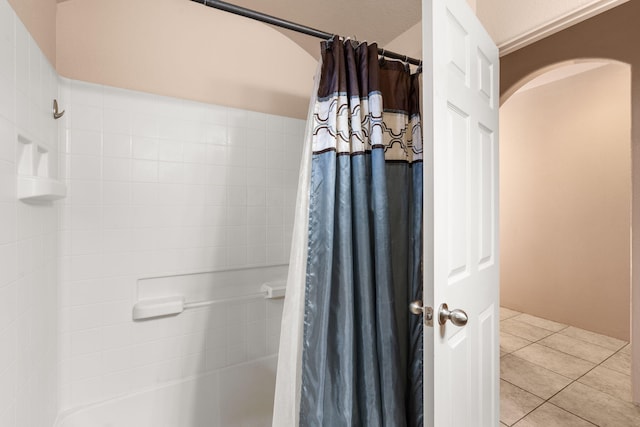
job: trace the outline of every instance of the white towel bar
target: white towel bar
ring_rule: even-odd
[[[218,304],[232,302],[248,300],[258,298],[273,299],[284,298],[286,289],[286,282],[270,282],[262,284],[261,288],[261,292],[234,297],[204,301],[190,302],[185,302],[185,298],[181,295],[157,298],[139,300],[133,307],[133,320],[140,320],[173,315],[177,315],[187,309],[200,308]]]

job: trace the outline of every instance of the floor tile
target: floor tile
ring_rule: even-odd
[[[558,333],[545,338],[539,341],[539,344],[547,346],[582,359],[595,363],[599,363],[603,361],[613,354],[614,351],[588,342],[577,339]]]
[[[607,368],[602,366],[598,366],[578,380],[581,383],[620,399],[627,402],[631,402],[632,398],[631,385],[631,380],[630,376]]]
[[[596,366],[596,364],[559,351],[539,344],[532,344],[513,353],[514,355],[530,362],[541,366],[547,369],[567,377],[574,379],[578,378]]]
[[[631,426],[640,427],[640,408],[631,404],[631,384],[630,380],[631,346],[624,341],[513,310],[501,307],[500,337],[501,399],[500,427],[604,427],[611,426],[620,427]]]
[[[532,341],[537,341],[553,333],[554,332],[519,321],[514,318],[509,319],[500,322],[501,331]]]
[[[551,402],[560,407],[593,423],[602,427],[632,427],[640,425],[640,408],[594,389],[578,382],[575,382],[552,398]]]
[[[513,426],[516,427],[593,427],[593,424],[566,411],[550,403],[545,403]]]
[[[631,355],[628,353],[618,352],[602,363],[602,366],[606,367],[613,370],[627,375],[631,375]]]
[[[520,349],[531,344],[532,342],[523,338],[519,337],[503,331],[501,327],[500,336],[500,349],[505,352],[510,353]]]
[[[619,350],[627,344],[627,342],[621,340],[574,327],[570,326],[562,331],[561,334],[597,345],[615,351]]]
[[[545,329],[555,332],[558,332],[568,327],[566,325],[549,320],[542,318],[523,313],[513,318],[515,320],[522,322]]]
[[[501,379],[509,382],[543,399],[547,399],[568,385],[572,380],[542,367],[519,358],[512,355],[507,355],[501,359]]]
[[[544,402],[542,399],[515,386],[505,381],[500,381],[500,418],[501,422],[511,425],[520,419]]]
[[[520,312],[503,307],[500,307],[500,319],[501,321],[518,315],[521,314]]]

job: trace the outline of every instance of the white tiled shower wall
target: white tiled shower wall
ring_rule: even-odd
[[[69,194],[62,207],[61,359],[60,364],[62,410],[206,372],[210,372],[276,355],[283,301],[253,300],[187,312],[175,317],[139,322],[130,320],[138,278],[286,263],[288,259],[303,134],[304,121],[164,97],[63,79],[60,83],[61,106],[67,110],[60,127],[61,172],[68,183]],[[221,392],[232,384],[220,384]]]
[[[57,163],[56,124],[51,113],[52,100],[57,96],[57,74],[6,0],[0,0],[0,427],[24,427],[51,426],[57,414],[58,312],[58,238],[57,229],[59,209],[56,204],[27,204],[16,199],[17,135],[22,136],[49,149],[50,169],[55,177]]]
[[[272,366],[278,340],[282,302],[257,300],[183,313],[177,317],[139,323],[130,321],[137,278],[287,262],[304,121],[178,100],[60,79],[6,0],[0,0],[0,426],[52,426],[58,411],[204,372],[219,372],[218,384],[221,394],[239,379],[248,387],[254,366]],[[69,196],[65,201],[45,204],[27,204],[16,200],[16,163],[18,134],[49,148],[50,170],[68,184]],[[51,103],[56,97],[67,112],[61,121],[52,120]],[[64,155],[59,158],[57,140]],[[221,407],[232,401],[222,399]]]

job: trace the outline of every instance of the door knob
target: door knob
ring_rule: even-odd
[[[425,318],[425,323],[430,322],[433,317],[433,309],[430,307],[423,307],[423,300],[415,300],[410,303],[409,309],[412,314],[419,315],[424,314]]]
[[[415,300],[410,303],[409,308],[411,313],[417,315],[419,315],[423,313],[424,309],[422,300]]]
[[[449,311],[447,303],[443,303],[439,309],[439,324],[443,325],[449,320],[456,326],[464,326],[467,324],[468,318],[467,314],[462,310],[458,309],[450,310]]]

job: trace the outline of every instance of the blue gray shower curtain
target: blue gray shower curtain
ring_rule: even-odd
[[[407,66],[401,62],[379,59],[376,44],[358,44],[335,38],[322,44],[322,64],[312,116],[308,126],[311,162],[308,181],[305,243],[304,284],[288,283],[287,299],[293,286],[304,286],[286,300],[282,340],[296,339],[296,335],[284,332],[296,312],[303,323],[297,336],[301,341],[296,355],[287,354],[293,347],[287,343],[281,344],[274,425],[325,426],[422,426],[422,320],[408,312],[409,301],[422,298],[422,187],[423,175],[419,83],[418,74],[411,75]],[[289,389],[296,402],[286,410],[294,412],[285,423],[280,402],[287,398],[283,381],[288,369],[293,384]]]

